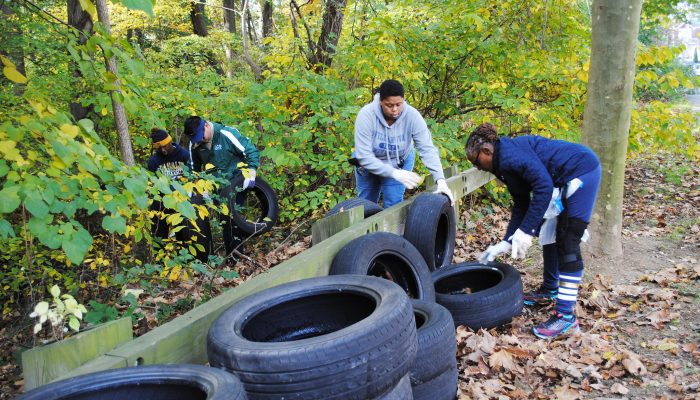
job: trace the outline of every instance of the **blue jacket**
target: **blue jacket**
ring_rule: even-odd
[[[494,174],[505,183],[514,201],[511,218],[504,240],[508,240],[518,228],[530,235],[536,235],[551,200],[552,192],[555,187],[563,188],[569,181],[593,170],[601,164],[593,151],[583,145],[564,141],[548,139],[537,136],[522,136],[514,138],[501,138],[495,143],[493,161]]]
[[[149,171],[155,172],[161,167],[165,169],[179,168],[181,172],[181,166],[189,160],[189,152],[177,143],[174,143],[175,149],[172,153],[165,157],[161,152],[157,151],[149,158],[147,167]]]

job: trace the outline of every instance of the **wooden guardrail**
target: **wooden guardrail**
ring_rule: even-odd
[[[342,247],[352,240],[367,233],[381,231],[401,234],[406,216],[413,199],[411,198],[364,220],[362,210],[352,209],[317,221],[312,228],[315,245],[299,254],[225,292],[209,301],[133,340],[123,341],[124,326],[113,333],[118,339],[110,342],[113,346],[91,347],[90,353],[85,353],[84,343],[97,339],[104,339],[105,331],[97,328],[84,332],[79,340],[68,339],[60,343],[62,348],[59,354],[71,354],[70,362],[62,362],[59,369],[56,354],[47,351],[43,356],[41,347],[25,352],[22,359],[26,390],[57,380],[103,370],[138,365],[187,363],[202,364],[207,362],[206,339],[209,326],[222,312],[241,299],[258,291],[287,282],[318,276],[327,275],[334,256]],[[454,166],[445,170],[448,185],[457,198],[461,198],[494,178],[491,174],[472,169],[459,173]],[[434,190],[432,182],[426,184],[428,190]]]

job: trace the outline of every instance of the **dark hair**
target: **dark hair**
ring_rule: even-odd
[[[390,79],[385,81],[380,85],[379,90],[380,100],[383,100],[388,97],[397,96],[404,97],[404,88],[402,84],[396,80]]]
[[[498,134],[495,127],[490,123],[482,123],[474,129],[474,130],[470,135],[466,143],[465,147],[465,151],[468,153],[475,151],[481,148],[485,143],[489,143],[494,144],[498,139]]]
[[[189,136],[193,136],[195,133],[201,122],[202,118],[198,116],[191,116],[184,120],[184,134],[185,134]]]

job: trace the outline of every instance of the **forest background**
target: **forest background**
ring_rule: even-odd
[[[294,234],[303,235],[330,207],[353,195],[352,169],[347,161],[353,146],[353,124],[357,113],[383,79],[398,78],[406,88],[406,100],[425,116],[444,164],[470,168],[462,150],[468,133],[481,122],[492,122],[506,135],[532,134],[579,142],[586,96],[591,30],[591,3],[583,0],[427,1],[211,1],[207,2],[131,0],[92,3],[88,0],[0,0],[1,53],[4,73],[0,78],[0,292],[2,324],[31,334],[33,322],[27,317],[39,301],[52,298],[48,289],[55,285],[88,308],[68,314],[83,317],[82,326],[130,314],[136,323],[142,316],[138,296],[145,291],[152,299],[195,276],[204,278],[205,296],[184,298],[177,304],[157,304],[157,324],[216,295],[220,278],[235,279],[237,271],[221,267],[221,256],[202,264],[193,258],[196,247],[157,242],[150,235],[149,198],[159,198],[179,212],[171,221],[219,212],[217,205],[193,206],[185,200],[187,191],[212,191],[211,182],[202,180],[171,181],[166,177],[147,172],[143,166],[152,151],[148,134],[152,127],[162,127],[181,142],[183,120],[194,113],[239,128],[262,151],[260,173],[278,193],[281,213],[278,226],[254,245],[274,249]],[[700,83],[690,68],[675,61],[682,48],[667,47],[664,28],[697,12],[697,1],[652,0],[643,2],[628,156],[668,149],[696,160],[700,157],[696,120],[691,112],[676,107],[674,103]],[[508,202],[503,187],[488,185],[488,201]],[[65,335],[45,325],[34,338],[53,338]],[[101,22],[100,7],[112,22],[107,26]]]

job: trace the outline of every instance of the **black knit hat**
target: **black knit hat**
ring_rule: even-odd
[[[165,130],[158,128],[153,128],[151,132],[151,139],[153,144],[155,148],[158,148],[166,145],[172,142],[170,136]]]
[[[153,142],[159,142],[167,138],[168,134],[165,130],[157,128],[153,128],[151,134],[152,143]]]

